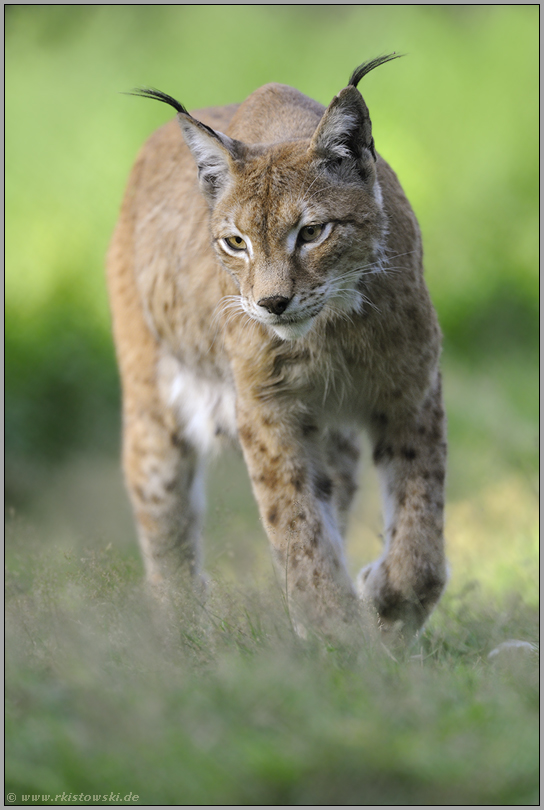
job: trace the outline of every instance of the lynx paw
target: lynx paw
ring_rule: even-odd
[[[364,567],[359,573],[356,583],[359,598],[372,607],[376,611],[378,618],[378,626],[388,640],[408,643],[412,641],[424,623],[439,597],[435,595],[435,586],[427,592],[419,595],[412,589],[411,593],[402,592],[393,586],[390,582],[385,561],[379,560]]]

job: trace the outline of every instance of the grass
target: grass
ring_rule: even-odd
[[[165,646],[150,617],[133,564],[108,547],[77,558],[62,554],[39,555],[8,581],[8,618],[7,789],[17,794],[137,794],[141,804],[234,805],[537,804],[538,764],[538,664],[530,658],[494,665],[485,658],[492,646],[504,637],[535,638],[537,613],[519,601],[498,608],[468,592],[448,595],[421,640],[404,660],[391,661],[380,646],[336,647],[317,638],[302,643],[294,634],[273,585],[239,590],[216,583],[206,609],[189,603],[181,607],[178,630]]]

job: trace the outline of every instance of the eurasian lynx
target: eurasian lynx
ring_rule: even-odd
[[[107,261],[114,331],[123,389],[124,470],[135,513],[149,583],[161,594],[179,586],[186,570],[198,581],[205,456],[226,438],[239,440],[265,528],[290,599],[304,620],[324,628],[354,619],[364,600],[373,606],[384,629],[399,628],[408,636],[419,628],[438,601],[446,580],[443,534],[443,497],[446,451],[445,422],[438,365],[441,335],[423,278],[421,241],[417,221],[392,169],[376,152],[368,109],[356,85],[366,73],[394,57],[394,53],[362,64],[327,108],[287,86],[269,83],[252,93],[242,104],[203,110],[192,116],[172,97],[155,90],[136,91],[174,106],[178,115],[149,138],[133,169]],[[385,525],[383,555],[360,573],[355,587],[346,570],[343,545],[349,509],[356,489],[360,429],[368,430],[382,486]]]

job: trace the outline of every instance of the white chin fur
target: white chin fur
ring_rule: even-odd
[[[313,318],[308,318],[308,319],[297,323],[293,323],[282,325],[275,325],[271,326],[272,330],[283,340],[294,340],[307,334],[311,329],[313,322]]]

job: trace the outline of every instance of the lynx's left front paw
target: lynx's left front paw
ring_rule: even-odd
[[[428,576],[419,578],[418,587],[409,584],[402,588],[396,587],[392,584],[386,560],[379,560],[361,569],[357,579],[357,591],[360,599],[370,605],[377,613],[379,627],[388,638],[409,643],[423,625],[437,603],[445,585],[445,576]]]
[[[380,560],[364,567],[359,573],[356,580],[356,585],[358,596],[372,612],[376,614],[379,629],[389,638],[399,638],[402,634],[404,619],[400,614],[399,600],[396,600],[397,610],[387,610],[391,601],[392,592],[387,583],[387,578],[381,566]],[[389,594],[389,599],[386,598],[385,594]]]

